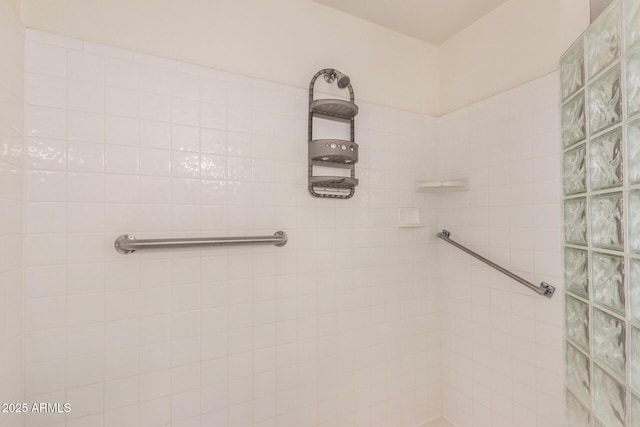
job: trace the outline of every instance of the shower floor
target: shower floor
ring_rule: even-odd
[[[436,420],[435,420],[428,423],[423,426],[424,427],[454,427],[456,426],[445,419],[441,418]]]

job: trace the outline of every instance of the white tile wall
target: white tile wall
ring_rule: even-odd
[[[22,319],[23,315],[22,248],[22,226],[23,222],[22,205],[22,177],[24,88],[24,31],[6,2],[0,2],[0,97],[0,403],[21,403],[24,398],[23,378],[24,374]],[[23,420],[20,415],[0,413],[0,427],[20,426]]]
[[[558,94],[559,80],[555,73],[439,118],[438,124],[438,163],[441,177],[470,177],[470,191],[444,195],[440,201],[439,224],[451,231],[453,238],[534,283],[547,280],[558,288],[552,300],[541,297],[442,241],[438,248],[441,270],[442,308],[443,415],[460,427],[544,427],[564,425],[563,360],[563,288],[561,269],[561,196]]]
[[[26,426],[355,426],[417,426],[441,414],[440,325],[436,254],[434,197],[413,192],[414,182],[435,164],[436,119],[360,102],[357,138],[362,150],[356,174],[361,181],[353,200],[312,199],[306,188],[307,91],[36,31],[27,31],[26,75],[27,85],[26,128],[28,152],[25,162],[26,394],[28,401],[65,401],[73,404],[70,414],[29,414]],[[290,241],[284,248],[254,247],[161,251],[123,256],[114,252],[113,241],[122,232],[141,237],[270,234],[280,229],[287,231]],[[419,206],[425,229],[397,229],[396,207]]]

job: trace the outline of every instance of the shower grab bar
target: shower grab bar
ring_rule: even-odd
[[[504,268],[496,264],[462,245],[450,239],[450,232],[444,229],[436,236],[488,265],[506,275],[512,279],[533,290],[537,293],[551,299],[556,289],[554,286],[544,282],[537,286]]]
[[[284,246],[288,242],[288,237],[286,233],[282,231],[278,231],[272,236],[231,237],[213,237],[191,238],[151,239],[137,239],[130,235],[124,234],[116,238],[114,244],[115,250],[121,254],[131,254],[137,250],[150,249],[164,249],[194,247],[230,245],[261,244],[272,244],[278,247]]]

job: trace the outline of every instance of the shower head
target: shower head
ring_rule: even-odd
[[[337,80],[337,84],[338,88],[343,89],[350,85],[350,78],[346,75],[334,69],[332,69],[329,73],[325,74],[324,78],[327,83],[332,83]]]
[[[334,71],[337,76],[337,84],[338,88],[344,89],[345,88],[350,84],[350,78],[346,75],[336,70],[334,70]]]

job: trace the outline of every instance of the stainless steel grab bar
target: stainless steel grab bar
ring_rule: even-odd
[[[288,240],[287,234],[282,231],[278,231],[272,236],[234,237],[224,237],[220,238],[216,237],[190,238],[152,239],[137,239],[133,236],[124,234],[115,239],[114,246],[116,251],[122,254],[130,254],[137,250],[148,249],[182,248],[189,247],[213,246],[230,245],[259,244],[272,244],[278,247],[284,246]]]
[[[450,232],[446,230],[443,230],[436,236],[442,239],[479,260],[504,274],[523,285],[548,298],[552,298],[553,295],[556,289],[554,286],[544,282],[537,286],[487,259],[473,251],[450,239]]]

